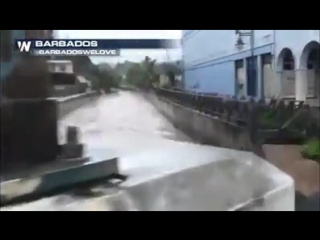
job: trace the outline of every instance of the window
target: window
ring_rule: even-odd
[[[317,64],[318,62],[319,64],[319,51],[317,49],[313,49],[309,54],[307,62],[307,69],[315,69]]]
[[[283,58],[283,70],[294,70],[295,65],[293,56],[291,52],[292,51],[288,52],[290,51],[286,52]]]
[[[13,42],[12,37],[12,30],[1,30],[0,35],[0,41],[1,45],[0,48],[0,60],[3,62],[10,62],[12,59]]]
[[[273,58],[271,54],[263,54],[262,56],[261,54],[262,62],[264,65],[271,64],[272,64],[272,58]]]
[[[283,70],[294,70],[294,62],[292,61],[284,61],[283,66]]]
[[[238,60],[236,61],[235,62],[236,68],[243,68],[244,66],[244,61],[242,60]]]

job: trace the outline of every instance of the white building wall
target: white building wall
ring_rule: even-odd
[[[235,47],[238,37],[235,33],[235,30],[190,30],[183,33],[182,47],[183,51],[183,59],[185,64],[184,83],[185,89],[202,92],[216,92],[222,94],[235,95],[236,91],[235,77],[236,75],[234,63],[236,60],[243,59],[251,56],[249,40],[249,37],[243,37],[244,44],[242,49]],[[255,30],[255,55],[272,51],[273,35],[273,30]],[[261,88],[261,84],[257,84],[257,88]]]
[[[314,41],[318,41],[319,43],[320,34],[320,30],[275,30],[276,34],[275,35],[276,45],[275,43],[276,55],[279,55],[280,51],[285,48],[289,48],[293,53],[297,64],[295,65],[299,66],[300,64],[300,58],[302,54],[302,52],[304,48],[309,42]]]
[[[231,95],[236,94],[236,83],[235,60],[245,59],[251,56],[250,37],[243,37],[244,46],[240,49],[235,46],[238,37],[235,33],[235,30],[183,30],[182,39],[183,60],[185,65],[184,80],[184,85],[187,90],[203,92],[214,92]],[[263,88],[267,85],[269,94],[272,95],[272,88],[275,94],[280,91],[281,85],[277,79],[278,75],[276,74],[278,57],[283,48],[290,48],[294,54],[296,61],[296,74],[298,80],[299,78],[299,68],[301,71],[300,60],[304,48],[310,41],[315,41],[319,42],[320,35],[319,30],[254,30],[254,55],[257,56],[257,62],[261,63],[261,55],[268,53],[272,55],[272,64],[264,68],[259,63],[259,68],[257,74],[258,78],[257,87],[257,93],[260,97],[264,92]],[[297,95],[305,88],[301,81],[297,80],[296,83]],[[263,82],[263,78],[267,76],[271,84],[267,84]],[[263,68],[269,69],[267,73],[262,73]],[[251,30],[240,30],[243,32]],[[275,80],[271,81],[272,76]]]
[[[295,87],[295,96],[296,100],[302,101],[306,101],[308,96],[308,86],[315,83],[312,82],[314,81],[319,81],[319,76],[310,76],[314,74],[314,71],[308,71],[306,67],[306,56],[303,54],[305,50],[306,45],[311,42],[316,42],[320,43],[320,30],[275,30],[275,53],[279,62],[279,55],[284,48],[288,48],[292,51],[295,63],[295,71],[294,75]],[[279,71],[279,66],[275,66],[275,70]],[[308,78],[313,81],[308,84]],[[318,87],[317,85],[313,87]]]
[[[243,37],[244,45],[243,49],[238,49],[235,45],[238,37],[235,33],[235,30],[199,30],[188,36],[183,40],[183,51],[185,63],[190,67],[196,64],[202,63],[207,61],[216,59],[234,54],[238,54],[246,51],[250,49],[249,37]],[[255,47],[260,47],[269,44],[273,43],[273,30],[255,30]],[[249,31],[247,30],[240,30],[243,31]]]

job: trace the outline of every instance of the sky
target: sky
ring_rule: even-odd
[[[58,30],[56,35],[60,38],[79,39],[181,39],[182,30]],[[134,61],[138,62],[143,60],[147,56],[158,61],[175,61],[181,59],[181,49],[167,50],[121,50],[121,57],[91,57],[91,60],[95,63],[104,63],[102,62],[113,63],[122,62],[126,60],[130,61]]]

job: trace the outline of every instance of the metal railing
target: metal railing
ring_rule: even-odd
[[[310,128],[312,124],[310,120],[310,108],[302,102],[291,101],[286,103],[284,100],[273,99],[268,103],[261,100],[258,101],[253,99],[243,101],[230,98],[225,98],[217,96],[212,96],[204,94],[200,94],[166,89],[156,88],[154,91],[158,97],[179,105],[196,110],[204,114],[214,116],[218,119],[241,126],[245,126],[250,131],[253,139],[258,135],[263,138],[273,135],[279,135],[279,132],[289,132],[285,134],[293,135],[297,134],[298,137],[302,137],[304,131]]]
[[[242,125],[249,121],[249,106],[250,101],[241,101],[235,100],[231,98],[227,98],[221,97],[215,94],[201,94],[193,92],[180,91],[158,88],[154,90],[158,96],[180,105],[191,108],[206,114],[214,116],[222,117],[230,121],[235,122]]]

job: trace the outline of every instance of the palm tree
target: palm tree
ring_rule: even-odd
[[[156,60],[152,60],[147,56],[146,55],[144,63],[146,74],[145,79],[146,85],[147,87],[151,87],[156,84],[156,83],[158,79],[157,74],[155,72],[155,68]]]

